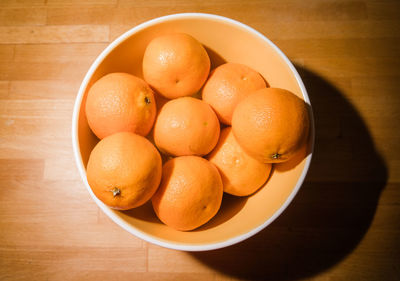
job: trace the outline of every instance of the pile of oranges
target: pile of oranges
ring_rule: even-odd
[[[109,73],[95,82],[88,92],[85,110],[89,126],[93,132],[100,140],[91,153],[87,167],[88,182],[95,195],[108,206],[121,210],[135,208],[151,200],[154,212],[163,223],[178,230],[185,231],[192,230],[204,224],[214,217],[220,208],[224,192],[237,196],[248,196],[254,193],[268,181],[273,164],[291,159],[307,141],[309,126],[309,117],[306,105],[303,100],[287,90],[270,87],[258,72],[245,65],[228,62],[217,67],[210,72],[210,59],[203,45],[188,34],[174,33],[157,37],[150,42],[145,50],[142,67],[144,80],[127,73]],[[201,99],[192,97],[201,92]]]

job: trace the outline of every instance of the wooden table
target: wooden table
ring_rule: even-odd
[[[0,0],[0,280],[235,280],[239,279],[384,280],[400,280],[400,2],[355,0],[261,1],[222,0],[218,1],[107,0]],[[110,42],[127,29],[152,18],[179,12],[208,12],[230,17],[256,28],[280,47],[295,64],[306,84],[314,109],[317,133],[315,155],[305,184],[289,208],[269,227],[254,237],[238,245],[211,252],[191,253],[166,249],[146,243],[122,230],[99,210],[81,181],[73,159],[71,140],[71,118],[74,99],[83,76],[95,58]]]

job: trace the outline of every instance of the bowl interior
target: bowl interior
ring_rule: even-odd
[[[163,20],[155,21],[135,30],[110,51],[100,63],[82,89],[83,93],[78,120],[78,143],[82,160],[82,169],[85,169],[91,150],[99,140],[90,132],[84,112],[87,91],[94,82],[107,73],[116,72],[127,72],[142,77],[141,67],[142,59],[145,48],[151,39],[161,34],[172,32],[184,32],[193,36],[205,46],[210,56],[213,67],[225,62],[236,62],[248,65],[262,74],[270,86],[287,89],[304,99],[308,99],[288,64],[275,48],[259,34],[235,22],[216,17],[210,17],[202,15],[182,15],[178,17],[168,17]],[[111,210],[95,198],[98,205],[115,221],[129,231],[147,239],[166,244],[179,245],[193,245],[198,246],[214,244],[234,239],[259,228],[269,220],[272,221],[274,215],[281,208],[296,189],[297,184],[306,166],[306,161],[310,156],[312,138],[295,159],[275,166],[267,184],[252,196],[242,198],[224,195],[223,203],[219,212],[210,222],[196,230],[188,232],[182,232],[171,229],[160,222],[155,215],[149,202],[140,208],[122,212]]]

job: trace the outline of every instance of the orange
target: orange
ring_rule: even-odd
[[[202,99],[206,102],[210,104],[216,113],[220,121],[230,126],[233,112],[238,103],[246,97],[247,95],[256,90],[264,88],[267,86],[263,78],[259,73],[247,66],[236,63],[226,63],[221,65],[212,71],[210,76],[203,88],[202,93]]]
[[[222,179],[224,192],[238,196],[246,196],[252,194],[262,186],[267,180],[271,171],[272,165],[269,163],[263,163],[248,155],[240,146],[237,142],[231,131],[231,127],[227,127],[221,131],[221,135],[218,144],[207,158],[218,168]]]
[[[199,91],[206,80],[208,76],[210,68],[210,59],[204,47],[194,38],[188,34],[180,33],[173,33],[154,38],[148,45],[145,51],[143,61],[143,72],[144,78],[154,89],[167,98],[171,99],[179,97],[192,95]]]
[[[192,155],[197,155],[199,156],[207,154],[214,148],[218,141],[220,130],[219,122],[217,117],[210,106],[206,103],[192,97],[184,97],[168,101],[161,109],[157,117],[154,127],[154,141],[158,148],[165,153],[175,156]]]
[[[204,224],[216,215],[220,207],[223,194],[223,188],[221,178],[216,167],[208,161],[203,158],[196,156],[180,156],[172,159],[165,163],[162,170],[162,180],[159,188],[152,198],[152,203],[155,213],[162,222],[175,229],[185,231],[192,230]]]
[[[146,82],[139,78],[127,73],[112,73],[104,76],[94,83],[88,92],[85,109],[89,126],[97,137],[101,139],[112,134],[119,132],[132,132],[143,136],[147,135],[153,126],[156,114],[156,105],[154,95],[152,90]]]
[[[238,142],[243,149],[253,157],[265,163],[274,163],[287,161],[294,155],[304,142],[308,134],[309,126],[309,121],[308,110],[305,102],[294,94],[287,90],[275,88],[264,88],[253,93],[239,103],[234,112],[232,120],[232,131]]]
[[[155,147],[145,138],[139,135],[128,132],[123,132],[114,134],[103,139],[99,142],[91,152],[87,166],[87,179],[90,186],[95,195],[105,204],[116,209],[125,210],[137,207],[148,201],[155,192],[159,185],[161,178],[162,167],[161,156]]]

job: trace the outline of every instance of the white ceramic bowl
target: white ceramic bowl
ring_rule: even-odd
[[[158,35],[173,32],[183,32],[192,35],[206,47],[214,67],[226,61],[246,64],[261,73],[271,87],[283,88],[291,91],[310,104],[306,90],[298,73],[290,61],[275,45],[262,34],[242,23],[220,16],[196,13],[186,13],[166,16],[154,19],[139,25],[126,32],[113,42],[99,55],[86,74],[79,89],[74,108],[72,124],[72,136],[74,155],[82,180],[96,203],[111,219],[125,230],[146,241],[168,248],[190,251],[201,251],[222,248],[243,241],[265,228],[281,214],[293,199],[303,182],[310,164],[314,142],[314,128],[311,107],[310,105],[311,131],[308,143],[296,159],[275,166],[267,184],[252,196],[243,198],[224,195],[222,206],[215,218],[197,230],[186,232],[177,231],[166,226],[157,219],[150,204],[125,212],[112,210],[95,197],[88,184],[85,169],[91,150],[98,141],[88,127],[84,109],[87,91],[94,82],[104,75],[111,72],[127,72],[142,77],[141,63],[145,48],[150,40]]]

